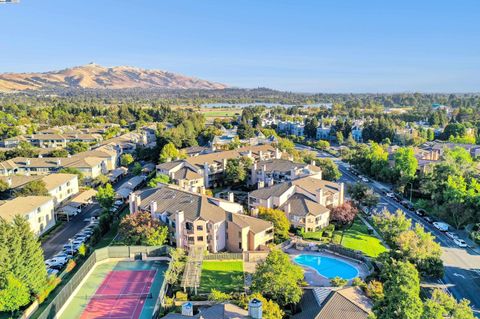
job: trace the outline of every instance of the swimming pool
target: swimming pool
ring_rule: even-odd
[[[331,279],[337,276],[348,280],[352,279],[358,276],[359,274],[358,270],[353,266],[345,262],[335,258],[325,256],[306,254],[301,254],[294,258],[294,261],[298,264],[304,266],[309,267],[317,271],[321,276]]]

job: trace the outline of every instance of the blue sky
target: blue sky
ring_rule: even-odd
[[[125,65],[166,70],[242,87],[262,87],[304,92],[399,92],[410,91],[433,92],[480,92],[480,0],[414,0],[390,1],[352,0],[239,0],[235,1],[183,0],[21,0],[19,4],[0,5],[0,72],[22,72],[54,70],[93,62],[108,66]]]

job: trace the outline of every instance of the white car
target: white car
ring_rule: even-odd
[[[433,225],[435,228],[443,232],[447,232],[449,227],[449,225],[445,223],[439,222],[434,222]]]
[[[445,233],[447,237],[451,238],[453,240],[458,239],[458,236],[455,234],[451,232],[447,232]]]
[[[393,199],[394,197],[395,199],[395,196],[393,192],[388,192],[387,191],[386,196]]]
[[[59,257],[55,257],[44,261],[47,266],[51,266],[56,265],[62,266],[67,263],[67,259],[65,258]]]
[[[456,245],[463,248],[467,247],[467,245],[465,241],[461,239],[457,238],[453,240]]]
[[[114,205],[120,206],[124,204],[124,201],[120,200],[116,200],[114,203]]]

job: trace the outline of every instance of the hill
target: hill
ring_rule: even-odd
[[[63,70],[38,73],[6,73],[0,74],[0,91],[7,92],[15,91],[36,90],[77,89],[129,89],[133,88],[152,89],[223,89],[228,87],[225,84],[217,83],[173,73],[159,70],[149,70],[126,66],[106,67],[92,63],[87,65],[69,68]]]

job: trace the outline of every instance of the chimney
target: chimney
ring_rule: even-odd
[[[181,312],[182,316],[188,316],[193,317],[193,304],[190,302],[186,302],[182,304],[181,308]]]
[[[29,166],[30,166],[31,162],[30,159],[27,158],[26,161],[26,165]]]
[[[206,190],[205,186],[200,186],[199,189],[199,193],[202,195],[206,195]]]
[[[10,175],[7,179],[7,184],[10,189],[12,186],[12,178]]]
[[[183,248],[183,232],[182,230],[184,226],[183,227],[184,219],[184,212],[182,211],[177,211],[175,214],[175,231],[176,247],[181,248]]]
[[[56,162],[57,167],[58,166],[61,166],[61,160],[59,157]]]
[[[248,305],[248,315],[253,319],[261,319],[262,317],[262,304],[260,300],[254,298],[254,299],[251,300]]]
[[[288,216],[290,214],[291,210],[291,204],[289,201],[285,207],[285,212]]]
[[[342,183],[344,182],[340,183],[340,192],[339,205],[342,205],[344,202],[344,183]]]
[[[260,150],[259,153],[259,160],[262,161],[263,161],[264,157],[263,155],[263,151]]]
[[[323,202],[323,190],[321,187],[318,191],[317,189],[316,199],[317,203],[321,204],[321,205],[325,204]]]
[[[265,184],[263,180],[259,180],[257,183],[257,188],[259,189],[264,188]]]
[[[228,192],[228,201],[232,202],[233,204],[234,200],[234,193],[232,192]]]
[[[312,166],[316,166],[316,161],[314,160],[312,160],[311,163]]]
[[[267,186],[269,187],[274,185],[274,179],[272,178],[268,178],[267,182]]]
[[[151,201],[150,204],[150,210],[152,217],[154,217],[157,210],[157,202],[155,201]]]
[[[277,148],[275,148],[275,159],[280,159],[281,157],[281,153],[279,149]]]
[[[137,201],[136,199],[137,195],[134,193],[132,193],[129,198],[129,206],[130,214],[134,214],[138,209]]]

